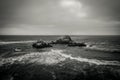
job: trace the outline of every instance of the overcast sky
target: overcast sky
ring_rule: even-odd
[[[0,35],[119,35],[120,27],[120,0],[0,0]]]

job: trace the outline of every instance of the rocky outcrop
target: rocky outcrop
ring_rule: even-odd
[[[65,44],[72,47],[77,46],[81,47],[85,47],[87,45],[84,43],[78,43],[72,40],[70,36],[62,36],[64,37],[60,38],[59,39],[55,41],[51,41],[51,44]]]
[[[76,43],[71,43],[67,45],[71,47],[77,46],[81,47],[85,47],[88,46],[84,43],[78,43],[74,42]]]
[[[72,47],[78,46],[79,47],[84,47],[88,46],[84,43],[78,43],[72,40],[70,36],[63,36],[63,37],[58,39],[55,41],[51,41],[50,43],[46,43],[46,42],[40,40],[35,43],[32,45],[34,49],[35,48],[41,48],[52,47],[53,44],[62,44]]]
[[[69,44],[73,42],[73,41],[70,36],[64,36],[64,37],[57,39],[59,40],[53,41],[52,40],[51,44]]]
[[[33,43],[32,47],[35,48],[42,48],[51,47],[53,46],[49,43],[47,43],[43,41],[38,41],[34,43]]]

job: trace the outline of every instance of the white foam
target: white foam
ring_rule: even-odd
[[[118,52],[119,54],[120,50],[119,49],[113,48],[106,48],[102,47],[104,48],[100,47],[95,46],[97,45],[91,45],[93,46],[90,45],[86,45],[88,46],[84,48],[86,49],[91,50],[103,51],[112,52]]]
[[[45,64],[50,65],[60,63],[62,61],[64,61],[69,58],[69,59],[74,60],[81,62],[85,62],[98,65],[115,65],[120,66],[120,62],[118,61],[108,61],[104,60],[90,59],[79,57],[72,57],[71,55],[65,54],[63,50],[55,50],[51,49],[53,50],[46,52],[40,52],[42,53],[38,52],[34,52],[20,56],[16,57],[12,57],[4,59],[0,59],[0,65],[7,63],[8,63],[12,64],[16,62],[25,63],[30,63]]]
[[[5,41],[7,42],[4,41],[0,42],[0,45],[6,44],[10,44],[21,43],[27,43],[36,42],[34,40],[32,41]]]
[[[46,64],[50,65],[51,64],[56,64],[60,62],[65,60],[65,57],[63,57],[59,54],[57,54],[61,52],[62,51],[54,50],[56,51],[52,50],[48,52],[41,52],[43,53],[37,52],[33,52],[29,54],[23,55],[18,57],[14,57],[3,59],[1,59],[0,63],[1,65],[6,63],[10,63],[11,64],[17,61],[17,62],[26,63],[27,60],[27,63],[35,63]]]
[[[63,56],[70,59],[75,60],[82,62],[93,63],[91,64],[102,65],[116,65],[120,66],[120,62],[118,61],[112,61],[100,60],[94,59],[90,59],[79,57],[72,57],[71,55],[65,54],[60,54]]]

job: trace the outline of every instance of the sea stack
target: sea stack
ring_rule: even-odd
[[[72,40],[70,36],[66,35],[67,36],[64,36],[55,41],[52,41],[51,44],[65,44],[71,47],[76,47],[74,46],[82,47],[86,47],[86,44],[84,43],[78,43]]]
[[[69,44],[73,42],[73,41],[70,36],[66,35],[68,36],[64,36],[55,41],[50,42],[53,44]]]
[[[33,43],[32,47],[35,48],[39,49],[42,48],[52,47],[53,44],[68,45],[66,46],[73,47],[77,46],[80,47],[84,47],[88,46],[84,43],[78,43],[72,40],[70,36],[66,35],[68,36],[64,36],[54,41],[52,41],[49,43],[45,42],[41,40],[37,41],[38,42]]]
[[[41,48],[52,47],[52,45],[50,45],[50,44],[40,40],[38,41],[34,43],[33,43],[32,47],[35,48]]]

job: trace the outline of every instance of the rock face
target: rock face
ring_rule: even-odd
[[[52,45],[50,45],[50,44],[43,41],[38,41],[35,43],[33,43],[32,47],[35,48],[41,48],[52,47]]]
[[[80,47],[84,47],[88,46],[84,43],[78,43],[72,40],[70,36],[62,36],[64,37],[57,39],[59,40],[53,41],[49,42],[51,43],[46,43],[46,42],[39,40],[41,41],[38,41],[32,45],[34,49],[35,48],[41,48],[52,47],[52,44],[64,44],[68,46],[73,47],[77,46]]]
[[[50,42],[53,44],[69,44],[73,42],[70,36],[64,36],[64,37],[58,39],[58,40]]]
[[[55,41],[52,41],[51,44],[65,44],[72,47],[76,46],[83,47],[88,46],[84,43],[78,43],[72,40],[70,36],[63,36],[63,37]]]
[[[57,39],[59,40],[53,41],[51,41],[51,44],[65,44],[72,47],[73,46],[85,47],[87,45],[84,43],[78,43],[72,40],[70,36],[62,36],[64,37]]]

